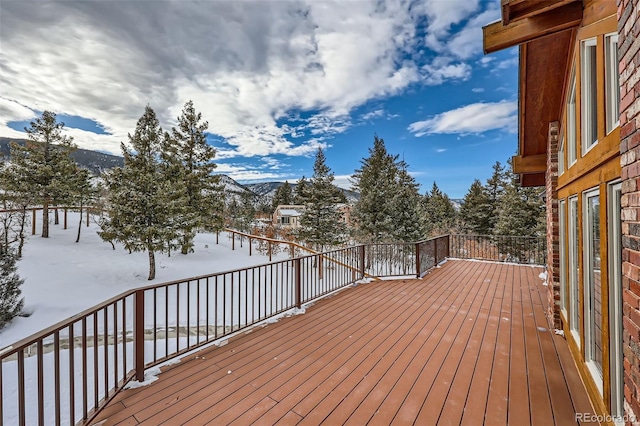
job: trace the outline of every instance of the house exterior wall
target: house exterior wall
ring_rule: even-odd
[[[618,0],[618,15],[620,90],[620,146],[622,173],[622,249],[623,323],[624,329],[623,336],[625,413],[629,419],[640,418],[640,362],[640,177],[640,0]]]
[[[546,212],[547,232],[546,236],[547,248],[547,285],[548,299],[547,316],[550,326],[556,329],[561,329],[562,325],[560,311],[560,265],[559,242],[559,220],[557,187],[558,181],[558,150],[559,122],[556,121],[549,124],[547,165],[546,178]]]

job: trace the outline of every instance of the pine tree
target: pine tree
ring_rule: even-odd
[[[163,170],[160,160],[163,134],[154,111],[148,105],[143,115],[138,121],[133,135],[129,134],[129,141],[132,146],[131,150],[121,143],[125,166],[113,170],[104,177],[109,191],[110,208],[108,221],[103,226],[102,238],[108,241],[119,241],[130,251],[147,251],[149,259],[149,280],[155,279],[155,252],[167,252],[170,248],[169,243],[178,237],[178,225],[175,220],[185,202],[183,187],[176,187],[174,179],[168,179]]]
[[[293,197],[293,203],[296,205],[304,205],[308,197],[309,187],[309,183],[307,179],[303,176],[297,183],[295,189],[295,193]]]
[[[492,225],[492,217],[494,214],[493,208],[490,203],[489,199],[480,181],[477,178],[472,184],[464,198],[463,202],[460,209],[460,216],[463,228],[468,232],[479,235],[487,235],[491,234],[493,230]]]
[[[499,201],[498,214],[495,230],[495,235],[537,236],[541,236],[545,235],[545,205],[540,195],[542,189],[534,187],[521,187],[516,181],[515,177],[510,170],[506,172],[507,184],[504,194]]]
[[[256,212],[255,205],[255,194],[252,192],[247,190],[241,194],[240,199],[240,203],[238,207],[238,213],[237,220],[235,225],[237,229],[243,232],[251,232],[252,224],[255,219]]]
[[[17,269],[16,264],[17,258],[15,254],[12,250],[0,252],[0,330],[14,318],[19,315],[25,302],[21,297],[21,292],[20,287],[25,281],[19,277],[16,272]]]
[[[410,176],[407,170],[407,164],[404,162],[400,162],[396,184],[397,188],[391,201],[394,207],[396,213],[395,218],[395,225],[393,233],[394,239],[399,242],[417,242],[424,236],[424,232],[420,218],[421,215],[419,187],[414,178]]]
[[[314,164],[314,173],[311,180],[304,211],[300,219],[300,228],[298,232],[298,237],[310,245],[322,251],[327,247],[338,245],[344,241],[346,233],[346,227],[342,219],[342,214],[337,208],[342,199],[340,190],[333,185],[334,175],[326,164],[326,159],[322,149],[318,149]]]
[[[423,218],[425,231],[430,235],[437,235],[450,232],[451,228],[455,225],[457,213],[449,197],[441,191],[435,181],[430,192],[426,193],[423,199],[423,209],[424,213]]]
[[[369,157],[361,160],[361,167],[355,171],[353,178],[353,188],[360,193],[360,198],[354,207],[353,216],[357,226],[357,234],[362,242],[381,242],[394,240],[396,211],[393,202],[395,192],[397,188],[395,181],[398,171],[397,156],[393,156],[388,153],[384,144],[384,140],[375,136],[373,148],[369,149]]]
[[[92,177],[89,170],[76,166],[76,170],[69,180],[70,192],[70,197],[69,197],[71,204],[79,207],[79,221],[76,242],[79,242],[81,233],[83,219],[82,215],[84,207],[89,208],[96,201],[100,192],[101,188],[92,184]]]
[[[222,188],[219,183],[219,176],[212,173],[217,166],[213,161],[217,151],[207,143],[206,134],[208,127],[208,122],[202,122],[201,113],[195,111],[192,101],[187,101],[178,120],[178,128],[172,128],[171,135],[167,135],[164,140],[162,152],[163,163],[167,177],[173,181],[174,186],[184,185],[184,190],[186,194],[186,201],[176,219],[178,223],[179,243],[182,255],[193,250],[193,243],[197,228],[210,232],[219,232],[223,226],[224,197]]]
[[[286,182],[277,188],[272,201],[272,212],[280,205],[291,205],[293,201],[293,194],[291,186],[288,181],[284,181]]]
[[[498,209],[501,198],[503,197],[508,183],[507,173],[499,161],[492,166],[493,172],[490,178],[488,179],[484,188],[490,205],[492,209],[493,213],[490,218],[490,227],[492,231],[495,227],[498,216]]]
[[[33,200],[32,195],[28,189],[28,183],[22,180],[22,176],[18,173],[16,173],[17,169],[13,163],[7,162],[0,165],[0,189],[0,204],[6,212],[2,217],[1,221],[0,242],[0,252],[8,250],[14,243],[18,242],[16,253],[17,258],[21,259],[26,236],[25,229],[29,219],[27,212],[27,208],[33,204]]]
[[[25,147],[15,143],[11,143],[12,172],[21,183],[12,189],[20,192],[22,198],[28,198],[43,207],[43,224],[41,237],[49,238],[49,205],[67,202],[70,193],[69,184],[69,178],[75,169],[75,164],[70,155],[76,148],[72,143],[72,138],[62,135],[64,123],[58,122],[55,113],[45,110],[42,115],[30,123],[30,127],[24,129],[29,137]]]

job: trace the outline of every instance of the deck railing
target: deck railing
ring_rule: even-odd
[[[486,260],[524,264],[544,265],[546,262],[546,237],[533,237],[490,235],[451,235],[450,248],[450,255],[454,258]]]
[[[132,379],[144,380],[145,370],[206,344],[223,342],[222,338],[285,313],[295,313],[295,309],[367,277],[407,275],[421,276],[429,268],[448,256],[448,236],[413,244],[378,244],[354,246],[324,253],[314,254],[252,267],[138,288],[121,294],[14,344],[0,350],[0,424],[69,424],[88,423],[109,400]]]
[[[121,294],[10,346],[0,350],[0,424],[69,424],[88,423],[130,379],[144,380],[145,370],[206,344],[223,342],[225,337],[285,313],[295,313],[295,309],[367,277],[402,276],[422,276],[447,257],[468,258],[538,264],[545,263],[545,240],[540,238],[486,236],[447,235],[411,244],[373,244],[356,246],[274,262],[262,265],[138,288]]]

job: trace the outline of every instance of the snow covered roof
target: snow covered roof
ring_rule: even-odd
[[[297,210],[291,209],[281,209],[279,210],[280,216],[300,216],[303,214]]]

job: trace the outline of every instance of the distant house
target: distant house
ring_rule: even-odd
[[[300,225],[300,219],[305,209],[305,205],[278,205],[273,214],[273,224],[276,225],[291,228],[298,228]]]

